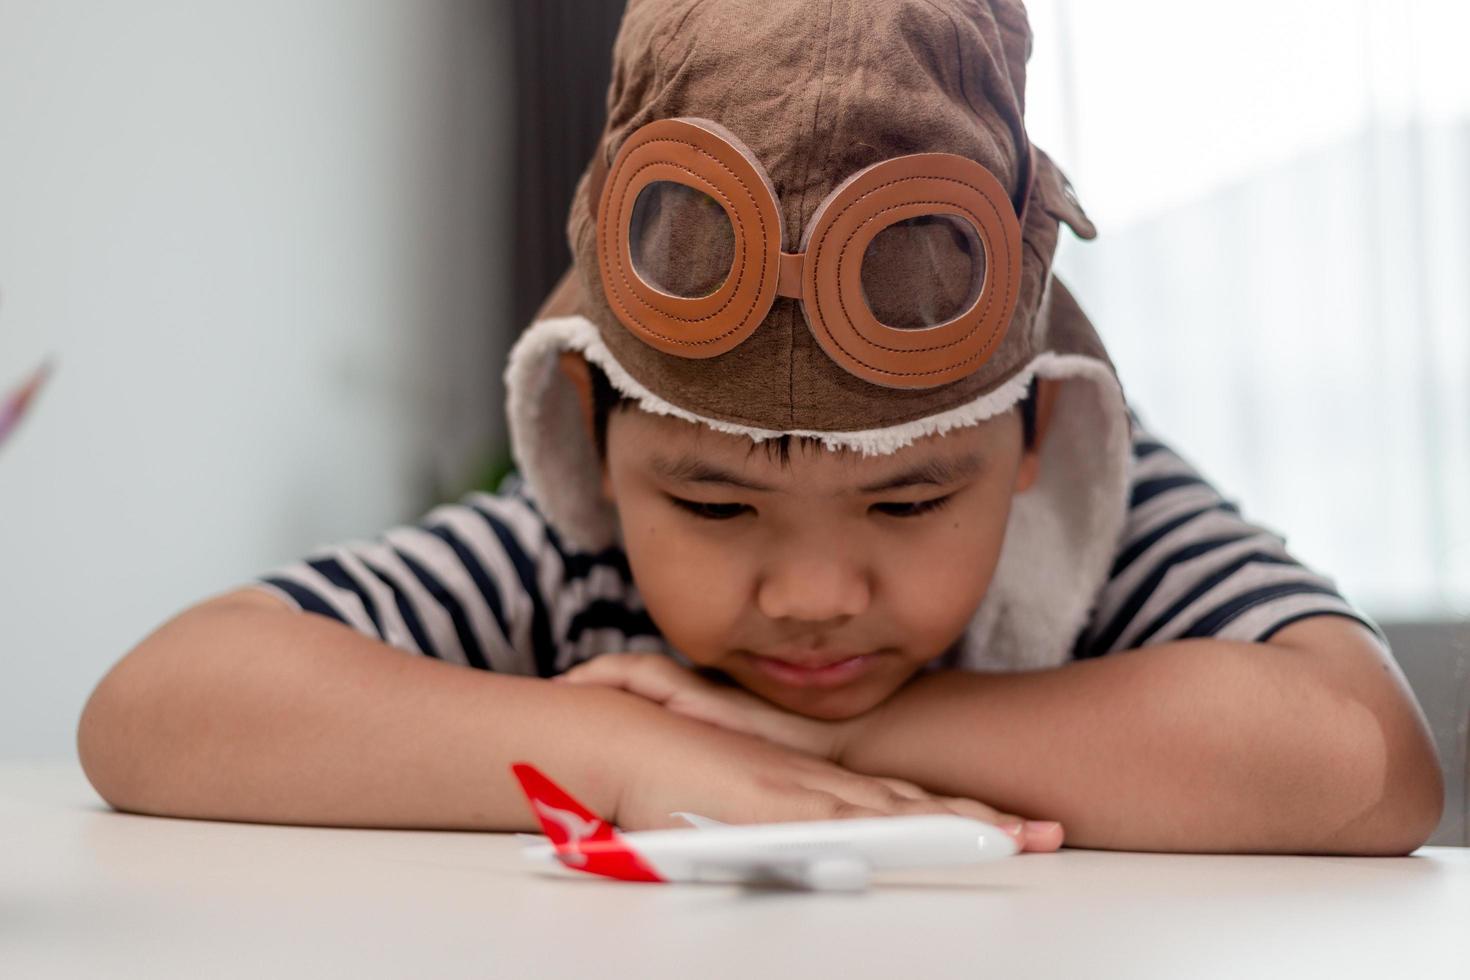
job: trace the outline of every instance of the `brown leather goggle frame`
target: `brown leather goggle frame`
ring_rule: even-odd
[[[1034,157],[1028,143],[1020,215],[1004,187],[984,165],[948,152],[911,154],[875,163],[846,178],[818,207],[803,234],[799,252],[785,252],[779,204],[772,184],[756,157],[729,131],[709,120],[685,117],[653,121],[631,133],[604,174],[598,151],[589,189],[598,201],[596,234],[601,279],[611,310],[630,331],[657,350],[688,358],[711,358],[735,348],[759,326],[779,296],[798,300],[816,341],[836,363],[857,377],[890,388],[929,388],[955,380],[978,370],[1000,345],[1015,310],[1021,275],[1022,229],[1035,175]],[[952,319],[923,329],[895,329],[874,317],[863,291],[861,271],[869,243],[881,230],[906,219],[939,214],[957,216],[972,225],[985,251],[985,276],[975,301]],[[634,269],[629,228],[635,203],[643,189],[664,180],[700,190],[722,206],[734,231],[734,259],[721,287],[694,299],[671,295],[647,283]]]

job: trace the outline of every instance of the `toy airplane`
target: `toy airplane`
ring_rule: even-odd
[[[993,825],[958,815],[922,815],[742,825],[730,825],[691,813],[673,812],[695,828],[620,833],[528,763],[514,763],[512,769],[549,841],[524,847],[526,859],[628,881],[778,883],[820,890],[861,890],[874,870],[983,862],[1012,856],[1020,849],[1008,834]],[[541,841],[535,834],[520,837]]]

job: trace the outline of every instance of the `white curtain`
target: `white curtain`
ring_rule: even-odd
[[[1028,90],[1028,128],[1067,172],[1100,233],[1093,243],[1065,237],[1057,265],[1109,344],[1130,399],[1145,421],[1256,520],[1284,535],[1294,554],[1335,578],[1348,597],[1381,618],[1460,618],[1470,614],[1470,66],[1470,4],[1462,0],[1247,0],[1226,5],[1179,4],[1174,0],[1033,0],[1028,4],[1035,37]]]

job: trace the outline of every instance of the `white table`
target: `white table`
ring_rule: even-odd
[[[522,866],[515,837],[497,834],[319,829],[165,819],[113,813],[97,798],[75,766],[0,765],[0,977],[81,977],[883,977],[1115,977],[1470,978],[1470,849],[1424,848],[1408,859],[1136,854],[1077,850],[936,872],[882,873],[867,894],[817,894],[713,885],[663,886],[541,875]]]

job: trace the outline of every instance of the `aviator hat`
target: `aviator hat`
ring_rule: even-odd
[[[1106,576],[1124,519],[1131,454],[1126,403],[1115,370],[1090,321],[1051,269],[1061,222],[1083,239],[1096,234],[1060,169],[1028,139],[1024,124],[1025,67],[1032,39],[1023,5],[1004,0],[629,0],[615,44],[606,129],[575,193],[567,228],[574,264],[515,345],[505,373],[512,452],[529,491],[570,546],[594,550],[618,543],[617,515],[600,495],[599,462],[572,383],[557,367],[558,356],[577,351],[640,407],[760,441],[781,434],[806,435],[865,454],[889,454],[923,437],[985,420],[1011,408],[1040,380],[1041,468],[1035,484],[1015,498],[999,563],[987,595],[945,666],[1020,670],[1063,663]]]

